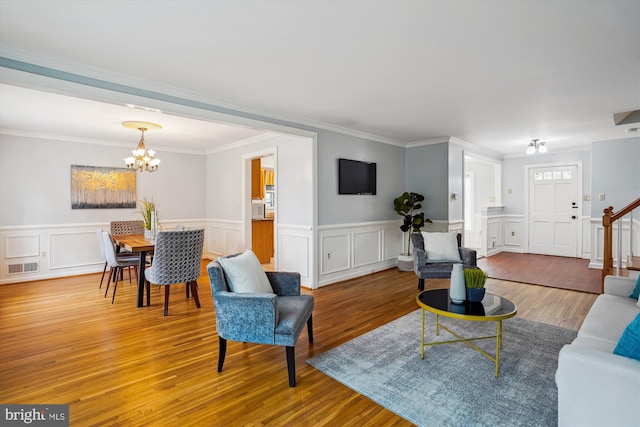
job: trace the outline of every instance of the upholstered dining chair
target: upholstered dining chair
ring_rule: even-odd
[[[461,247],[461,234],[454,232],[424,232],[420,233],[411,233],[411,239],[413,246],[414,271],[418,278],[418,290],[424,291],[424,280],[435,278],[450,278],[454,263],[462,263],[464,268],[477,268],[477,254],[475,250],[468,248]]]
[[[144,233],[144,225],[143,221],[139,220],[131,220],[127,221],[110,221],[110,231],[112,235],[119,235],[140,234]]]
[[[117,288],[119,273],[123,268],[133,267],[137,277],[138,273],[139,258],[134,255],[124,256],[120,256],[116,253],[115,246],[113,242],[111,234],[103,231],[102,233],[103,241],[103,247],[107,263],[110,268],[110,272],[105,294],[106,298],[110,284],[113,279],[114,284],[112,300],[112,304],[114,302]],[[129,274],[129,279],[131,283],[131,274]]]
[[[312,295],[300,295],[300,274],[292,272],[264,272],[255,254],[249,250],[243,253],[220,258],[208,264],[207,268],[210,279],[216,319],[216,327],[219,337],[218,373],[222,371],[226,354],[227,340],[242,342],[282,346],[286,346],[286,354],[289,386],[294,388],[296,383],[295,366],[295,345],[306,323],[309,343],[313,343],[312,318],[314,299]]]
[[[102,286],[108,263],[106,256],[104,243],[103,230],[99,229],[95,232],[97,233],[98,244],[101,256],[101,257],[105,262],[102,274],[99,288],[103,287]],[[137,255],[133,255],[129,253],[124,254],[122,253],[116,253],[116,256],[119,260],[128,261],[131,259],[138,259]],[[131,266],[127,268],[131,269]]]
[[[190,229],[181,231],[157,231],[153,262],[150,268],[145,270],[147,297],[147,306],[150,302],[150,284],[165,286],[164,305],[164,316],[168,315],[170,288],[171,284],[185,283],[187,299],[190,289],[197,307],[201,307],[198,295],[198,290],[197,280],[200,276],[204,238],[204,229]]]
[[[111,235],[119,235],[144,234],[144,222],[140,220],[121,220],[117,221],[110,221],[110,231]],[[118,248],[117,252],[130,252],[125,249]]]

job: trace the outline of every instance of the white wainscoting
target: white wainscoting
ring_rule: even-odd
[[[276,260],[275,270],[298,272],[301,276],[301,284],[308,288],[315,288],[314,277],[315,267],[312,262],[315,258],[315,251],[313,245],[312,227],[306,226],[283,224],[278,223],[276,234]]]
[[[8,226],[0,227],[0,284],[16,283],[94,273],[103,271],[104,262],[99,251],[97,240],[96,229],[110,230],[110,223],[85,223],[83,224],[69,224],[30,226]],[[177,223],[188,227],[204,227],[205,221],[200,220],[179,221],[163,221],[162,225],[164,229],[173,229]],[[212,245],[207,240],[207,233],[205,233],[205,249]]]
[[[244,247],[242,235],[242,225],[241,221],[216,220],[209,220],[207,223],[207,233],[208,238],[205,245],[205,253],[211,260],[219,257],[244,251]]]
[[[604,246],[604,231],[601,218],[591,218],[589,224],[590,256],[589,268],[602,269],[603,264]],[[633,226],[631,231],[630,225],[630,221],[627,217],[616,222],[621,222],[622,248],[622,260],[621,265],[623,269],[626,266],[630,248],[630,240],[633,239],[633,248],[634,256],[640,256],[640,221],[636,219],[633,220]],[[612,234],[613,265],[618,266],[618,233],[619,233],[617,225],[613,225]]]
[[[319,286],[321,286],[387,269],[397,265],[397,257],[403,250],[403,243],[406,236],[400,229],[401,221],[382,221],[353,224],[344,224],[319,227]]]

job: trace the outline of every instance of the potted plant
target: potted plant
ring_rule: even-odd
[[[403,223],[399,228],[404,232],[411,231],[409,232],[419,233],[421,228],[425,225],[426,222],[431,223],[431,219],[425,218],[424,212],[417,213],[422,207],[421,203],[425,199],[423,195],[413,192],[405,192],[394,199],[394,210],[404,218]],[[411,244],[410,239],[411,233],[409,233],[407,239],[407,251],[398,256],[398,268],[404,271],[410,271],[413,263],[410,248]],[[408,268],[402,265],[408,265]]]
[[[143,219],[144,229],[145,238],[153,238],[153,233],[155,230],[157,223],[157,219],[156,206],[154,200],[148,201],[145,197],[143,200],[139,200],[139,207],[137,212],[141,214]]]
[[[480,302],[484,297],[486,291],[484,287],[488,277],[487,273],[478,268],[464,268],[464,274],[466,290],[466,299],[470,302]]]

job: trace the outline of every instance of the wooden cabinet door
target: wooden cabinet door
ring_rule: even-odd
[[[261,170],[261,163],[259,158],[255,158],[257,159],[252,159],[251,168],[251,198],[262,198],[261,179],[260,180]]]
[[[274,252],[274,224],[273,220],[258,220],[256,221],[252,221],[252,249],[261,263],[264,264],[270,262]]]

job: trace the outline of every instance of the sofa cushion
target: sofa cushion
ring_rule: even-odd
[[[259,261],[254,253],[250,250],[246,250],[243,254],[233,257],[218,258],[217,260],[222,267],[229,283],[229,287],[233,292],[242,293],[274,293],[270,283]]]
[[[635,318],[625,329],[613,352],[615,354],[635,359],[640,361],[640,313]]]
[[[595,301],[578,332],[578,337],[585,337],[604,340],[609,342],[615,345],[619,340],[624,330],[638,313],[638,308],[635,300],[629,298],[606,294],[601,294]]]
[[[457,232],[422,232],[425,246],[425,250],[428,262],[462,262],[458,248]]]
[[[586,348],[594,350],[601,351],[607,353],[612,353],[617,343],[610,341],[605,341],[605,340],[588,337],[577,337],[570,345],[575,346],[581,348]]]

